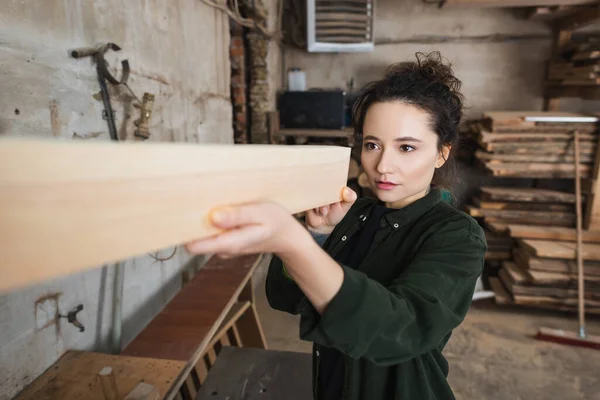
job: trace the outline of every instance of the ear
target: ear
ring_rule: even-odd
[[[443,145],[441,150],[440,150],[437,158],[435,167],[438,168],[442,167],[445,164],[449,157],[452,146],[450,145]]]

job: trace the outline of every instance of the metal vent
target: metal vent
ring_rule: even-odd
[[[374,46],[373,35],[373,22],[374,0],[307,0],[307,33],[308,51],[315,52],[345,52],[372,51]]]

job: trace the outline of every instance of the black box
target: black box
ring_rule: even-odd
[[[307,91],[285,91],[280,94],[278,104],[280,124],[280,128],[299,129],[342,129],[345,127],[346,103],[346,93],[341,90],[311,90]]]

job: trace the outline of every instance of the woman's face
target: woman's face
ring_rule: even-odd
[[[391,101],[372,104],[366,113],[363,129],[363,142],[361,161],[373,193],[389,207],[400,208],[425,195],[430,184],[435,170],[443,165],[449,154],[450,146],[445,146],[439,152],[437,135],[430,126],[429,114],[416,106],[398,101]]]

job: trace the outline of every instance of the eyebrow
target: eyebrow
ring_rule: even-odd
[[[399,142],[422,142],[422,141],[416,138],[408,136],[403,136],[405,137],[399,137],[394,139],[394,141]],[[364,140],[374,140],[381,141],[380,139],[372,135],[369,135],[365,137],[364,136]]]

